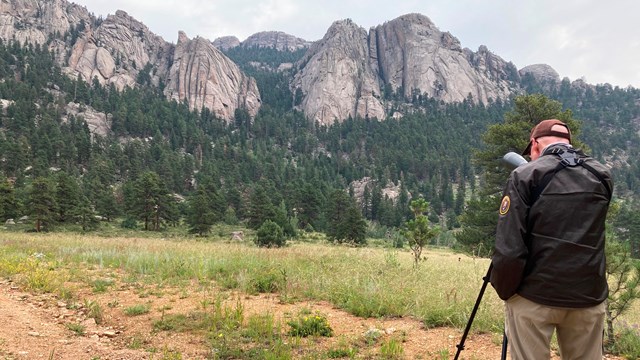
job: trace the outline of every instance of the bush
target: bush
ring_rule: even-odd
[[[320,314],[314,315],[301,315],[298,319],[287,322],[291,328],[288,335],[301,337],[314,336],[319,336],[330,337],[333,335],[333,331],[328,322],[326,317]]]
[[[129,229],[133,230],[137,229],[137,221],[134,219],[130,217],[126,217],[121,223],[121,227],[125,229]]]
[[[636,328],[625,328],[616,336],[615,343],[609,345],[609,349],[612,353],[617,355],[621,355],[629,359],[636,359],[640,358],[640,334]]]
[[[282,228],[277,224],[270,220],[265,220],[257,231],[255,241],[256,245],[263,247],[280,247],[285,245],[286,240],[284,236]]]
[[[248,292],[253,293],[274,293],[284,289],[286,286],[286,271],[272,268],[268,268],[257,272],[254,277],[250,280]]]

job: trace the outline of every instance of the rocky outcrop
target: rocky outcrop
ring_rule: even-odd
[[[404,96],[408,99],[414,91],[448,102],[462,101],[470,95],[476,102],[487,102],[489,98],[504,98],[509,96],[511,87],[508,82],[507,63],[482,46],[477,53],[462,49],[458,40],[450,34],[441,32],[428,17],[418,14],[408,14],[371,29],[370,37],[376,44],[376,52],[380,78],[383,83],[388,84],[395,90],[402,89]]]
[[[368,33],[348,19],[334,23],[323,39],[313,45],[305,56],[297,65],[299,70],[291,85],[292,91],[302,91],[303,99],[298,105],[310,118],[325,124],[351,116],[386,118],[380,94],[382,86],[395,92],[400,91],[407,100],[414,94],[424,94],[446,102],[459,102],[471,97],[472,101],[486,103],[491,99],[508,97],[514,89],[513,81],[517,81],[519,75],[514,65],[506,62],[483,46],[476,52],[462,48],[459,41],[448,32],[441,32],[428,17],[418,14],[409,14],[370,29]]]
[[[241,73],[237,66],[213,47],[210,42],[200,38],[192,46],[190,41],[181,41],[177,46],[169,43],[149,30],[146,26],[123,11],[119,11],[103,20],[97,19],[84,8],[63,0],[2,0],[0,4],[0,35],[1,39],[44,44],[50,39],[49,48],[61,65],[65,73],[74,78],[78,76],[90,83],[95,80],[104,85],[112,85],[121,90],[128,86],[134,86],[138,80],[157,86],[165,84],[166,97],[180,101],[186,100],[192,108],[208,108],[222,119],[231,120],[237,107],[246,107],[252,116],[256,114],[260,105],[260,96],[254,80]],[[190,50],[199,51],[195,54],[188,54]]]
[[[250,36],[240,45],[247,48],[253,47],[266,48],[273,48],[280,51],[295,51],[301,49],[308,48],[312,43],[303,39],[278,31],[268,31],[256,33]]]
[[[209,108],[218,116],[225,119],[232,119],[237,108],[245,108],[251,116],[255,116],[261,104],[260,96],[255,80],[243,74],[238,66],[212,45],[210,41],[200,37],[190,40],[184,32],[180,32],[178,42],[175,49],[173,63],[168,76],[167,85],[164,92],[167,97],[179,101],[186,100],[191,108],[199,109],[203,107]]]
[[[370,193],[376,186],[380,185],[378,181],[369,177],[364,177],[359,180],[355,180],[350,183],[349,187],[353,192],[353,196],[359,204],[363,204],[364,200],[364,194],[367,188]],[[385,186],[380,189],[381,191],[382,198],[387,198],[395,203],[398,199],[402,191],[402,188],[400,182],[397,185],[390,181]]]
[[[303,96],[302,101],[299,105],[311,120],[324,124],[330,124],[336,121],[341,121],[349,117],[373,118],[384,119],[385,112],[380,99],[380,89],[374,70],[368,60],[369,52],[366,31],[349,20],[337,21],[332,25],[323,39],[313,45],[297,66],[301,69],[296,74],[292,83],[292,88],[294,93],[302,91]]]
[[[559,74],[550,66],[546,64],[534,64],[522,68],[519,72],[521,76],[525,76],[527,74],[531,74],[536,80],[544,83],[547,82],[559,82],[560,78]]]
[[[44,44],[52,33],[62,36],[73,27],[78,27],[81,23],[90,24],[93,20],[86,8],[63,0],[49,0],[45,1],[27,0],[2,0],[0,4],[0,39],[15,39],[21,43],[29,42],[33,44]]]
[[[102,112],[99,112],[92,108],[79,104],[70,102],[65,108],[66,114],[62,121],[68,121],[70,116],[77,118],[82,118],[87,124],[89,130],[92,135],[106,136],[110,133],[111,125],[111,120],[110,116]]]
[[[167,76],[173,50],[172,46],[160,37],[152,33],[145,25],[131,17],[126,12],[118,10],[115,15],[109,15],[95,31],[88,27],[79,37],[73,47],[68,62],[67,73],[74,74],[80,74],[85,81],[90,82],[95,78],[102,84],[115,84],[116,88],[120,90],[127,86],[134,86],[138,73],[148,65],[155,70],[150,75],[152,79],[151,83],[156,85]]]
[[[157,35],[152,32],[143,24],[123,11],[119,10],[113,15],[109,15],[95,31],[95,40],[97,45],[108,50],[117,66],[127,71],[131,76],[136,75],[149,64],[153,69],[152,82],[157,85],[160,79],[165,79],[172,61],[173,51],[173,46]]]
[[[225,36],[217,38],[213,41],[213,45],[220,50],[225,51],[240,46],[247,48],[257,47],[260,48],[272,48],[281,51],[294,51],[310,47],[312,43],[308,41],[280,31],[266,31],[256,33],[250,36],[245,41],[240,42],[238,38],[234,36]]]
[[[225,37],[220,37],[215,39],[212,43],[215,47],[223,51],[227,51],[228,50],[236,47],[241,45],[239,44],[241,44],[238,38],[234,36],[223,36]]]

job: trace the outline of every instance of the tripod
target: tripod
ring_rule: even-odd
[[[456,347],[458,348],[457,352],[455,356],[454,360],[457,360],[462,350],[464,350],[464,343],[467,337],[483,296],[489,281],[493,265],[491,264],[488,269],[487,274],[483,278],[483,284],[479,293],[475,304],[470,316],[469,320],[467,324],[460,342]],[[501,356],[501,360],[506,360],[507,352],[507,348],[508,340],[505,332],[503,335],[502,351]]]
[[[466,339],[484,293],[488,284],[493,266],[493,264],[491,264],[488,269],[487,273],[483,278],[483,284],[467,324],[460,343],[456,346],[458,350],[455,356],[454,360],[457,360],[461,352],[464,348],[464,343]],[[515,168],[528,162],[520,155],[511,151],[509,153],[505,154],[502,159],[506,165],[511,168]],[[508,340],[505,331],[503,337],[501,360],[506,360]]]

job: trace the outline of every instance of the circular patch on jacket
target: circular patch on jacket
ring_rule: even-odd
[[[508,213],[510,206],[510,197],[507,195],[502,199],[499,211],[500,215],[504,215]]]

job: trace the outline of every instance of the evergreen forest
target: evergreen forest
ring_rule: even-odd
[[[191,234],[206,235],[214,223],[243,224],[258,231],[265,224],[282,232],[283,237],[294,237],[300,231],[318,231],[339,242],[364,243],[368,236],[386,236],[399,230],[412,216],[410,200],[422,198],[429,204],[428,221],[444,230],[435,242],[453,247],[471,246],[475,239],[454,236],[473,224],[477,204],[491,200],[497,191],[485,176],[489,168],[499,165],[499,157],[481,160],[489,142],[482,135],[517,109],[517,97],[477,105],[470,100],[450,105],[417,93],[408,99],[396,94],[384,95],[405,117],[385,120],[352,118],[326,127],[313,124],[294,108],[300,94],[292,94],[288,85],[292,70],[276,71],[280,64],[298,61],[304,53],[237,47],[225,53],[258,83],[264,106],[253,120],[244,109],[236,111],[234,120],[229,123],[215,117],[207,108],[190,110],[185,104],[166,100],[160,88],[151,86],[144,71],[140,73],[137,86],[121,91],[65,75],[46,46],[1,42],[0,51],[0,221],[27,219],[34,224],[33,231],[53,231],[65,224],[77,224],[85,231],[99,229],[100,221],[117,222],[120,226],[155,231],[185,224]],[[539,83],[530,75],[521,79],[522,96],[537,96],[561,107],[559,111],[568,112],[579,128],[579,139],[591,155],[612,166],[616,183],[616,197],[621,204],[619,228],[639,257],[637,189],[640,185],[639,150],[640,90],[602,85],[593,86],[563,79],[560,83]],[[110,128],[105,136],[92,132],[84,117],[72,115],[67,109],[71,102],[82,110],[89,109],[108,114]],[[515,146],[506,151],[521,151]]]

